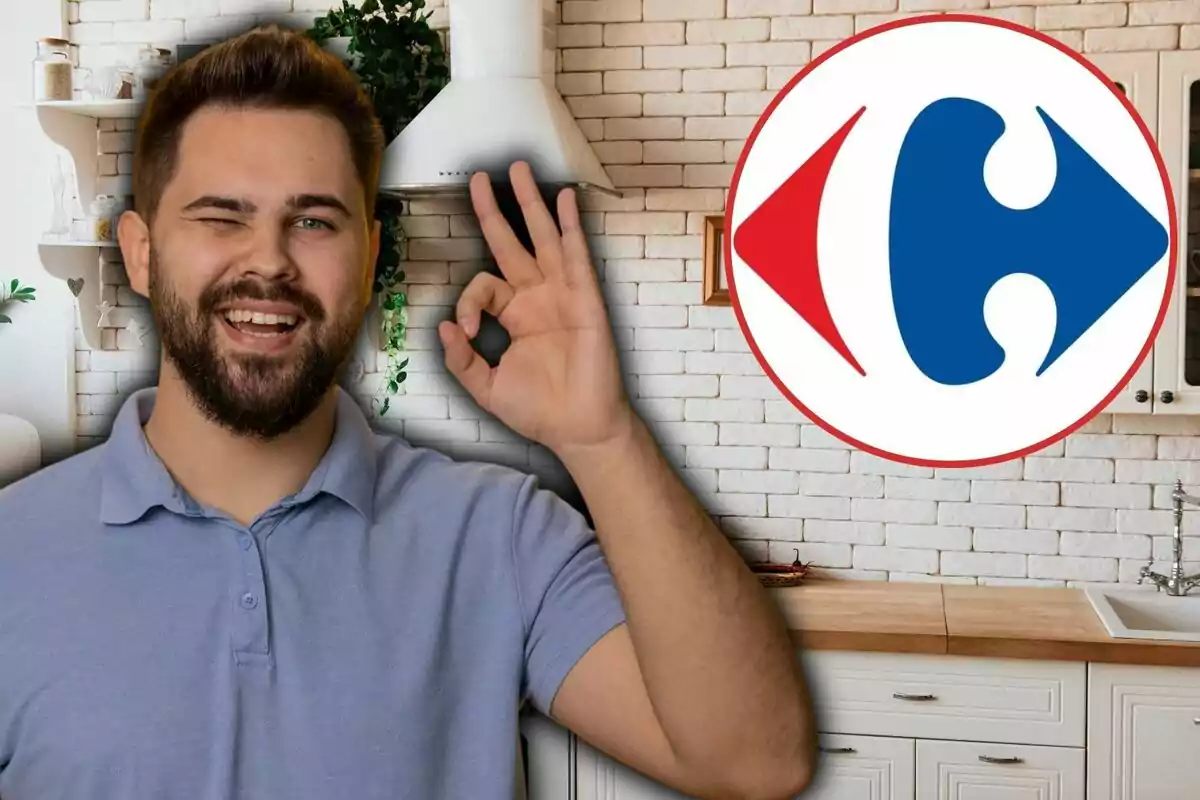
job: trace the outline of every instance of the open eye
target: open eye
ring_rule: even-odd
[[[300,227],[307,230],[335,230],[333,224],[323,219],[311,217],[305,217],[297,220],[295,224]]]

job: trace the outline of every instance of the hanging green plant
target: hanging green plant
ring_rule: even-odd
[[[0,324],[10,324],[14,321],[7,314],[3,313],[7,308],[16,303],[26,303],[35,300],[35,288],[21,285],[18,279],[12,279],[7,286],[0,282]]]
[[[442,37],[427,23],[432,11],[425,11],[425,0],[364,0],[357,6],[343,0],[341,6],[316,19],[307,34],[321,45],[335,38],[348,38],[348,64],[368,92],[389,143],[437,94],[449,79],[449,68]],[[402,357],[407,327],[407,299],[403,286],[406,276],[401,268],[404,237],[400,221],[405,206],[398,198],[379,197],[375,216],[381,221],[381,243],[374,288],[379,297],[381,346],[388,359],[383,382],[384,398],[373,401],[381,416],[389,412],[391,396],[396,394],[407,376],[408,359]]]
[[[381,347],[387,358],[383,381],[384,396],[381,402],[375,398],[380,416],[386,415],[390,407],[390,397],[396,394],[407,377],[408,358],[402,358],[407,327],[407,297],[402,288],[407,277],[401,267],[401,253],[405,235],[400,224],[401,210],[399,200],[388,198],[380,201],[389,207],[380,215],[381,227],[381,251],[376,275],[375,290],[379,297]]]

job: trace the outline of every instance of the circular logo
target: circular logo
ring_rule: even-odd
[[[1128,382],[1152,346],[1171,296],[1177,235],[1172,194],[1164,164],[1150,133],[1122,91],[1084,58],[1051,38],[1006,21],[967,15],[938,15],[895,22],[848,39],[807,66],[776,96],[749,137],[734,174],[726,211],[725,271],[736,316],[753,352],[778,389],[819,426],[858,448],[896,461],[935,466],[977,466],[1023,456],[1064,437],[1104,409]]]

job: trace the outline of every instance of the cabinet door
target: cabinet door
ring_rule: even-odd
[[[577,790],[575,797],[579,800],[685,800],[686,796],[671,789],[614,760],[602,752],[576,738]]]
[[[1154,374],[1156,400],[1153,413],[1192,414],[1200,411],[1200,255],[1193,268],[1191,254],[1200,248],[1200,228],[1190,220],[1200,221],[1200,191],[1200,169],[1194,169],[1190,153],[1200,147],[1200,51],[1164,52],[1160,55],[1158,143],[1173,187],[1179,237],[1176,259],[1177,273],[1172,300],[1156,344]]]
[[[1126,52],[1090,54],[1086,57],[1124,92],[1152,134],[1156,135],[1158,120],[1158,81],[1159,65],[1157,52]],[[1151,413],[1154,406],[1154,363],[1155,353],[1151,351],[1119,395],[1105,408],[1104,413]]]
[[[817,772],[811,786],[801,797],[805,800],[915,800],[915,743],[912,739],[824,734],[820,737],[821,756]]]
[[[568,800],[574,796],[571,752],[572,740],[570,732],[547,717],[533,710],[526,710],[520,717],[520,737],[521,749],[517,766],[518,784],[515,796],[518,800]]]
[[[918,740],[916,744],[916,772],[917,796],[923,800],[1084,800],[1085,751],[1081,748],[1015,745],[969,742]]]
[[[1088,800],[1180,800],[1200,795],[1200,669],[1094,664],[1090,666],[1088,742]]]

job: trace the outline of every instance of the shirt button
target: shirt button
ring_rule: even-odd
[[[239,545],[242,550],[249,550],[252,545],[252,541],[251,537],[245,534],[239,534],[238,541]]]
[[[242,607],[246,609],[254,609],[258,604],[258,599],[253,593],[246,593],[241,598]]]

